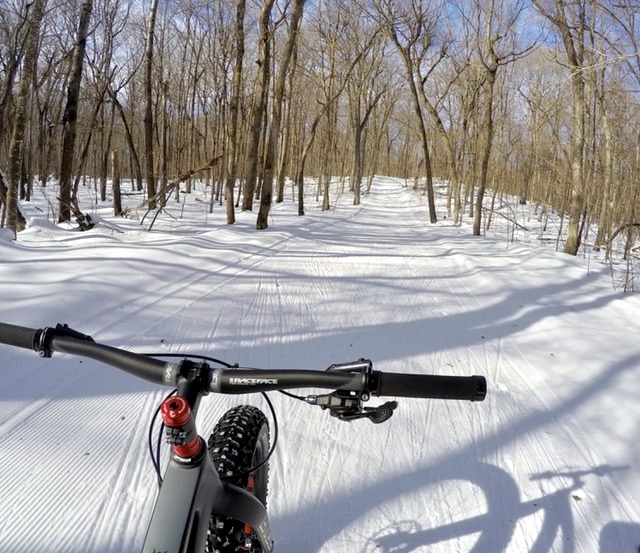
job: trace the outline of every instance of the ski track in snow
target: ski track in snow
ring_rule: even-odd
[[[638,434],[626,439],[627,420],[615,413],[610,424],[597,415],[621,400],[636,419],[640,347],[625,335],[637,328],[638,299],[607,291],[607,278],[597,270],[588,278],[578,259],[469,236],[468,226],[428,225],[423,199],[396,179],[378,178],[361,207],[345,206],[330,212],[296,219],[285,204],[274,209],[272,229],[261,234],[220,226],[183,237],[160,232],[141,235],[123,222],[124,233],[96,229],[83,235],[48,229],[25,235],[25,245],[0,243],[9,260],[0,267],[0,320],[37,327],[62,321],[105,342],[147,353],[207,353],[227,361],[266,368],[319,368],[368,356],[379,369],[399,372],[486,375],[490,391],[485,403],[403,400],[391,421],[377,427],[364,420],[346,425],[311,407],[279,396],[273,398],[280,420],[280,443],[272,462],[268,505],[278,552],[357,553],[433,552],[628,553],[640,546]],[[88,361],[61,356],[46,360],[2,347],[0,405],[0,553],[139,551],[157,487],[145,450],[148,421],[165,390]],[[262,398],[209,396],[203,403],[199,424],[204,434],[231,405],[250,400],[265,409]],[[611,344],[585,339],[586,332],[607,330]],[[603,309],[609,317],[588,321]],[[599,356],[609,346],[620,354]],[[607,320],[615,329],[598,328]]]

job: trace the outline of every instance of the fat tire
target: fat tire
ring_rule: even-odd
[[[216,425],[208,441],[209,454],[216,470],[223,481],[248,489],[249,481],[248,471],[264,461],[269,452],[269,431],[266,416],[256,407],[243,405],[234,408],[226,412]],[[262,553],[263,549],[254,533],[245,534],[245,523],[212,513],[210,520],[206,548],[206,553],[235,553],[239,552]],[[255,486],[251,491],[266,507],[268,476],[268,462],[252,473]],[[248,539],[251,544],[248,548]]]

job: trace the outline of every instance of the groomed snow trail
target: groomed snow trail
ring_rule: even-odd
[[[126,221],[108,220],[120,230],[103,225],[87,233],[70,233],[36,224],[17,245],[0,241],[0,320],[37,328],[63,321],[101,341],[142,352],[207,353],[230,362],[266,368],[318,368],[366,356],[384,371],[487,376],[490,391],[485,403],[402,400],[392,420],[382,425],[338,422],[316,408],[274,395],[282,435],[271,468],[269,508],[277,552],[346,553],[439,552],[624,553],[640,546],[640,433],[637,426],[640,365],[638,298],[613,293],[603,265],[586,268],[583,260],[470,236],[469,227],[428,223],[423,199],[396,179],[378,178],[360,207],[341,205],[333,211],[298,218],[290,204],[276,207],[270,230],[257,234],[243,219],[232,229],[221,224],[142,233]],[[89,361],[62,356],[47,360],[0,346],[2,385],[0,399],[0,553],[139,551],[157,487],[145,450],[148,420],[165,391]],[[204,402],[200,424],[203,434],[233,404],[252,401],[264,408],[261,398],[209,397]]]

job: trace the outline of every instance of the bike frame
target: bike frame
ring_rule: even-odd
[[[218,514],[250,524],[258,536],[265,553],[272,553],[273,545],[266,509],[258,499],[245,490],[221,481],[209,457],[205,444],[202,444],[202,453],[199,459],[183,464],[172,458],[168,465],[147,532],[142,553],[174,553],[203,552],[205,548],[210,515]]]
[[[162,482],[147,532],[142,553],[200,553],[205,550],[209,522],[211,514],[223,516],[249,524],[256,533],[265,553],[273,552],[273,543],[266,509],[260,500],[244,489],[222,481],[213,465],[203,438],[198,436],[200,443],[199,452],[192,457],[185,458],[179,455],[174,448]],[[195,376],[178,382],[177,394],[188,402],[194,421],[203,395],[201,383]]]

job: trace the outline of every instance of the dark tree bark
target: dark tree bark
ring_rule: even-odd
[[[121,184],[119,156],[118,151],[115,150],[111,152],[112,170],[112,181],[113,197],[114,215],[118,216],[122,215],[123,211],[121,197]]]
[[[149,199],[149,209],[153,211],[156,207],[156,188],[154,162],[153,133],[154,129],[153,106],[152,84],[153,74],[153,59],[155,26],[158,7],[158,0],[152,0],[151,7],[148,18],[145,51],[145,74],[144,83],[145,103],[144,126],[145,148],[145,171],[147,183],[147,195]]]
[[[414,55],[416,43],[420,42],[422,50],[426,51],[432,43],[434,31],[433,24],[428,21],[428,13],[425,7],[420,3],[413,4],[410,16],[404,18],[403,23],[409,26],[409,31],[405,33],[408,38],[404,37],[398,32],[396,19],[395,8],[391,2],[387,2],[384,7],[382,15],[387,19],[386,23],[389,36],[395,45],[401,56],[403,63],[418,127],[425,167],[426,186],[430,223],[437,223],[437,217],[433,184],[432,164],[425,119],[416,82],[416,74],[419,70],[421,60]]]
[[[236,23],[235,36],[236,56],[233,77],[233,87],[230,105],[230,114],[228,144],[228,171],[225,186],[226,212],[227,224],[235,224],[234,194],[234,188],[238,170],[238,145],[237,141],[239,114],[239,106],[242,82],[243,62],[245,47],[244,21],[246,10],[246,0],[237,0],[236,9]]]
[[[37,67],[38,45],[38,38],[46,4],[46,0],[35,0],[32,8],[27,35],[24,62],[24,68],[14,112],[13,130],[9,150],[9,164],[8,187],[4,196],[4,201],[6,209],[6,226],[17,233],[25,228],[26,222],[18,208],[18,201],[22,158],[27,112],[30,101],[31,88]]]
[[[271,53],[270,45],[271,41],[270,31],[271,13],[275,0],[264,0],[260,15],[259,32],[259,49],[257,85],[254,94],[254,101],[249,132],[249,138],[247,148],[247,165],[245,181],[243,190],[242,211],[248,211],[252,210],[257,178],[259,157],[258,155],[266,101],[267,90],[270,77]]]
[[[93,0],[85,0],[81,8],[76,41],[73,52],[70,78],[67,93],[67,101],[63,118],[63,139],[60,174],[59,205],[59,222],[67,221],[71,219],[72,181],[77,119],[82,72],[90,19],[93,9]]]
[[[140,161],[138,156],[130,126],[125,113],[123,106],[117,98],[116,92],[109,88],[108,92],[120,116],[125,132],[125,136],[129,150],[133,172],[137,183],[136,187],[139,192],[143,189],[143,176]]]
[[[476,195],[476,208],[474,216],[473,236],[481,236],[481,223],[483,211],[482,209],[488,176],[488,170],[493,140],[493,99],[496,79],[497,63],[487,66],[486,101],[485,110],[482,125],[484,136],[484,148],[481,160],[480,175]]]
[[[268,217],[272,203],[274,172],[276,157],[276,150],[280,133],[283,100],[287,73],[293,54],[299,31],[301,21],[306,0],[294,0],[288,37],[279,67],[278,75],[276,80],[273,105],[272,119],[267,142],[260,207],[256,225],[256,229],[266,229],[268,225]]]

